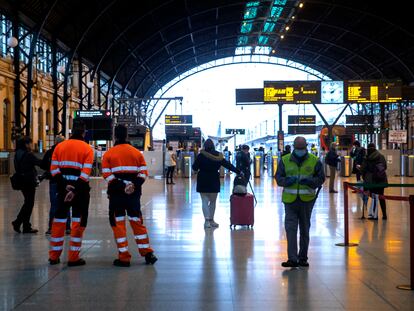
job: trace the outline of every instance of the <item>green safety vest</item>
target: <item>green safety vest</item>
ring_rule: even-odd
[[[314,155],[308,152],[308,157],[300,166],[295,162],[291,160],[291,154],[286,155],[282,157],[282,159],[285,169],[286,176],[297,177],[297,182],[291,186],[283,188],[282,201],[284,203],[293,203],[299,195],[300,200],[304,202],[309,202],[315,199],[316,195],[316,191],[308,186],[299,184],[299,180],[306,177],[312,177],[315,171],[315,167],[319,159]]]

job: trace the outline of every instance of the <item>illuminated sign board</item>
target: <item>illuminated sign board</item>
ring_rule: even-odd
[[[292,135],[305,134],[315,134],[316,132],[316,126],[293,126],[289,125],[288,128],[288,134]]]
[[[316,121],[316,116],[314,115],[301,115],[303,116],[297,115],[289,115],[288,118],[288,124],[291,125],[315,125]]]
[[[401,81],[386,81],[372,80],[370,81],[345,81],[345,101],[349,103],[393,103],[402,100],[402,86]]]
[[[321,98],[321,82],[319,81],[264,81],[264,103],[285,104],[302,104],[319,103]]]
[[[225,131],[226,135],[236,134],[245,135],[245,129],[226,129]]]
[[[165,115],[165,125],[190,125],[193,123],[192,120],[192,115]]]
[[[78,110],[76,111],[75,112],[75,118],[110,118],[111,116],[111,112],[108,110]]]

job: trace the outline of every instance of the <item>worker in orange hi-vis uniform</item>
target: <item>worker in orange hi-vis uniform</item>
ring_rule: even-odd
[[[147,230],[143,223],[140,205],[140,199],[142,192],[142,185],[148,175],[145,159],[141,153],[127,142],[127,128],[122,125],[118,125],[115,129],[115,146],[105,153],[103,158],[102,167],[103,176],[108,182],[109,212],[109,219],[114,235],[118,250],[118,259],[114,260],[113,265],[123,267],[129,267],[131,256],[128,250],[128,245],[126,227],[126,214],[127,214],[140,255],[144,257],[147,264],[153,264],[158,260],[149,244],[149,239]]]
[[[85,133],[85,126],[83,122],[74,120],[71,138],[57,145],[53,153],[50,171],[58,186],[58,205],[52,225],[52,232],[50,241],[49,262],[52,265],[58,264],[63,249],[65,228],[68,212],[72,207],[72,221],[70,243],[68,258],[68,266],[78,266],[86,264],[86,261],[79,257],[83,234],[87,224],[90,194],[89,178],[92,168],[94,157],[93,149],[84,141]]]

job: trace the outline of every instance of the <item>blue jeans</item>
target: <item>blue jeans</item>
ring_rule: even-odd
[[[58,204],[57,191],[57,183],[51,182],[49,184],[49,189],[50,203],[51,205],[49,215],[49,230],[51,229],[53,220],[57,209]],[[69,211],[67,216],[66,229],[70,231],[71,225],[70,211]]]

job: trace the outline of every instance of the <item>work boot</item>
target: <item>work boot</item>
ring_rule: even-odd
[[[298,265],[301,267],[309,267],[309,264],[307,260],[299,260]]]
[[[151,265],[155,264],[155,263],[158,259],[152,252],[145,254],[145,260],[146,264],[151,264]]]
[[[57,259],[50,259],[48,260],[50,265],[55,265],[60,263],[60,259],[59,258]]]
[[[67,265],[70,267],[78,266],[82,266],[86,264],[86,261],[84,259],[80,258],[76,261],[68,261]]]
[[[122,267],[130,267],[130,262],[128,261],[129,262],[125,261],[122,261],[118,259],[116,259],[113,261],[113,265],[115,266]]]
[[[17,222],[18,221],[13,221],[12,224],[14,231],[18,233],[21,233],[20,227],[22,225]]]
[[[295,268],[299,266],[298,263],[299,262],[295,262],[293,261],[289,260],[285,262],[282,262],[281,266],[287,268]]]

